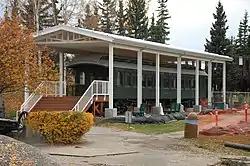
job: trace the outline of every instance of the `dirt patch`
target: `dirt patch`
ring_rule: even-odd
[[[239,135],[250,134],[250,122],[248,122],[240,121],[238,124],[234,125],[229,125],[224,127],[216,126],[213,127],[208,129],[205,129],[199,132],[200,135],[213,136],[230,135]]]

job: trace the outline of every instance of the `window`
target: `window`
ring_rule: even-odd
[[[146,87],[146,76],[144,74],[142,77],[142,86],[145,87]]]
[[[195,89],[195,81],[196,80],[192,79],[192,87],[191,85],[192,89]]]
[[[169,87],[170,81],[167,75],[166,75],[162,78],[164,78],[163,81],[163,87],[165,88],[169,88],[170,86]]]
[[[85,74],[86,73],[82,72],[80,74],[80,85],[85,85]]]
[[[153,76],[147,76],[147,87],[153,87],[154,84],[153,83],[154,79],[153,81]]]
[[[132,85],[133,87],[137,87],[137,76],[133,74],[132,77]]]
[[[182,78],[181,83],[181,89],[185,89],[185,78]]]
[[[117,79],[116,77],[117,85],[118,86],[122,86],[123,79],[122,74],[119,70],[117,73]]]
[[[127,86],[131,86],[131,74],[127,72],[126,72],[124,76],[124,85]]]
[[[188,81],[188,88],[191,89],[192,89],[192,80],[190,78]]]
[[[174,89],[176,89],[177,85],[176,82],[176,78],[172,78],[172,86],[170,86]]]

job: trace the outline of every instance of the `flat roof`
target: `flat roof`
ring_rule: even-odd
[[[232,61],[233,59],[231,57],[207,52],[180,48],[165,44],[158,43],[139,39],[112,34],[81,28],[64,25],[57,25],[59,26],[50,27],[39,32],[35,36],[36,43],[42,45],[47,45],[55,48],[59,48],[70,46],[71,49],[80,49],[86,45],[92,45],[92,47],[95,47],[95,41],[66,40],[59,40],[46,40],[53,35],[57,34],[57,32],[62,32],[71,33],[97,39],[97,44],[101,45],[98,41],[101,41],[107,43],[113,43],[115,47],[119,48],[119,46],[123,46],[127,48],[127,49],[131,48],[131,50],[136,49],[144,51],[142,52],[154,53],[158,53],[162,55],[176,57],[182,57],[188,59],[197,59],[207,61],[211,61],[219,63],[223,63],[227,61]],[[103,44],[102,46],[108,46]]]

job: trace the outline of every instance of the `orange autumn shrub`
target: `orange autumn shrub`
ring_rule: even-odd
[[[94,118],[92,114],[91,113],[79,112],[53,112],[41,111],[39,112],[31,112],[28,116],[26,120],[27,126],[30,126],[35,132],[39,132],[45,139],[48,143],[59,144],[72,144],[77,142],[81,139],[83,135],[87,133],[93,125],[94,123]]]

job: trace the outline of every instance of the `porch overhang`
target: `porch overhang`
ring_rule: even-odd
[[[136,57],[138,51],[142,51],[144,53],[143,58],[151,60],[155,60],[155,54],[161,54],[161,61],[176,60],[177,57],[181,57],[183,59],[194,60],[209,61],[217,63],[223,63],[227,61],[232,61],[233,58],[226,56],[210,53],[199,51],[192,50],[188,49],[184,49],[168,45],[127,37],[111,34],[80,28],[63,25],[59,25],[54,27],[48,28],[42,31],[35,35],[35,40],[38,45],[45,45],[55,50],[55,51],[76,54],[81,54],[84,52],[88,52],[103,53],[108,54],[109,50],[109,43],[112,43],[115,49],[114,53],[123,56],[131,56]]]

